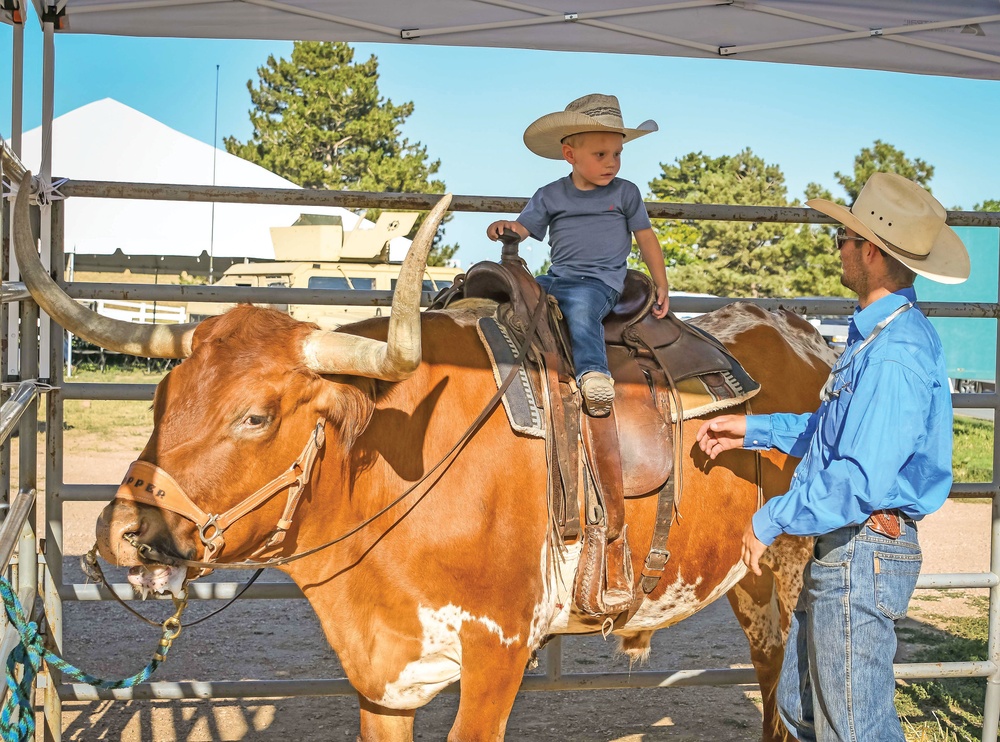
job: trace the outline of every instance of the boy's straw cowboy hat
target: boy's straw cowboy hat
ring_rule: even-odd
[[[970,260],[963,241],[946,223],[947,212],[935,198],[917,183],[896,174],[877,172],[869,178],[850,209],[824,199],[812,199],[805,202],[808,206],[836,219],[843,225],[881,248],[888,254],[920,275],[940,283],[953,284],[962,282],[970,276]]]
[[[563,159],[561,141],[571,135],[587,132],[615,132],[623,135],[625,143],[659,129],[653,120],[644,121],[636,128],[625,128],[618,100],[614,95],[590,94],[572,101],[564,111],[548,114],[538,119],[527,128],[524,134],[524,142],[528,149],[540,156],[551,159]]]

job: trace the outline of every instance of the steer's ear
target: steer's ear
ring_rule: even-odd
[[[367,428],[375,408],[375,380],[356,377],[347,383],[324,380],[321,386],[321,391],[316,401],[325,416],[339,431],[341,444],[347,448],[351,447],[358,436]]]

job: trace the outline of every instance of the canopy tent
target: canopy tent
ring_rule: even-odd
[[[216,204],[163,201],[72,198],[66,203],[65,251],[70,254],[134,256],[136,266],[145,265],[137,256],[183,256],[196,259],[190,272],[207,273],[209,255],[218,260],[217,275],[236,259],[275,259],[269,228],[293,225],[304,207],[225,203]],[[51,170],[54,176],[85,180],[239,186],[257,188],[298,188],[295,184],[259,166],[179,132],[113,99],[103,99],[53,119],[53,150]],[[374,224],[341,207],[309,207],[310,212],[339,218],[345,230],[374,228]],[[41,158],[42,127],[24,134],[23,161],[36,172]],[[410,241],[398,237],[390,242],[390,258],[402,260]]]
[[[665,56],[715,57],[1000,80],[1000,6],[996,0],[838,0],[680,0],[672,3],[649,0],[539,0],[528,3],[506,0],[354,0],[348,1],[310,0],[33,0],[38,16],[55,21],[60,32],[141,36],[386,42],[642,54]],[[21,6],[25,0],[5,0],[8,5]]]

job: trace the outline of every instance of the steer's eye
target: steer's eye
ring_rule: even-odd
[[[249,414],[244,418],[243,423],[246,427],[253,428],[259,428],[264,426],[268,421],[268,417],[264,415]]]

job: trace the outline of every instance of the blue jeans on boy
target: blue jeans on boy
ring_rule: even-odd
[[[578,382],[586,372],[595,371],[609,375],[607,356],[602,322],[618,302],[620,293],[598,279],[586,277],[556,277],[546,274],[536,278],[546,292],[556,298],[569,330],[575,373]]]
[[[904,616],[923,561],[914,522],[904,518],[899,539],[889,539],[863,525],[848,526],[816,538],[814,556],[805,569],[803,589],[793,616],[778,688],[779,713],[786,726],[801,742],[905,742],[894,704],[895,685],[892,664],[896,648],[895,622]]]

